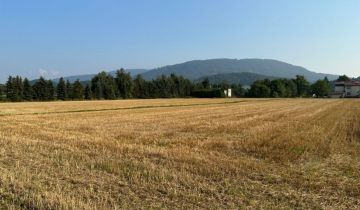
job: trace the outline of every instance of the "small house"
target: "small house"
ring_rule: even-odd
[[[348,81],[344,81],[336,82],[335,85],[334,94],[333,92],[332,97],[360,97],[360,81],[352,80]]]

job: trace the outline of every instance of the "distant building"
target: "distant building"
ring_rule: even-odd
[[[231,98],[232,96],[232,89],[226,89],[228,90],[224,90],[225,97],[227,97]]]
[[[352,80],[350,81],[346,81],[336,82],[334,92],[330,95],[333,97],[340,97],[338,98],[345,97],[360,97],[360,81]]]

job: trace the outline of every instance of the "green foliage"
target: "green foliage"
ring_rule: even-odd
[[[72,85],[69,80],[67,80],[65,86],[65,97],[66,95],[65,99],[67,100],[70,100],[71,98],[72,89]]]
[[[0,84],[0,100],[1,102],[4,98],[5,90],[5,86],[2,84]]]
[[[343,81],[350,81],[351,80],[348,76],[344,75],[343,75],[339,76],[339,77],[336,81],[340,82]]]
[[[276,79],[271,81],[267,79],[254,82],[246,96],[253,97],[283,97],[281,98],[290,97],[308,97],[311,91],[310,87],[310,83],[302,76],[298,76],[294,79]]]
[[[285,82],[284,83],[286,88],[286,93],[284,97],[294,97],[298,96],[297,87],[296,82],[295,84],[294,80],[285,79],[281,81]]]
[[[84,90],[83,86],[79,80],[77,80],[77,82],[76,80],[72,86],[71,98],[74,100],[83,100],[84,98]]]
[[[245,90],[242,86],[241,84],[232,84],[230,87],[232,90],[234,96],[237,97],[243,97],[245,94]]]
[[[45,83],[47,83],[46,86],[46,92],[47,96],[46,100],[50,101],[55,99],[55,88],[52,81],[50,80],[49,80]]]
[[[310,88],[310,83],[306,80],[304,76],[297,75],[295,79],[294,80],[295,85],[296,83],[297,89],[297,96],[299,97],[303,97],[308,95]]]
[[[18,76],[14,77],[10,76],[6,84],[0,91],[0,97],[2,92],[4,92],[8,100],[13,101],[50,101],[56,99],[60,100],[107,99],[130,98],[160,98],[193,97],[224,97],[224,90],[231,88],[233,97],[241,97],[245,96],[252,97],[299,97],[307,96],[313,92],[319,96],[326,96],[330,90],[330,83],[327,78],[317,82],[310,87],[309,82],[302,76],[298,76],[294,79],[277,79],[271,80],[267,79],[255,81],[247,92],[240,84],[233,84],[229,85],[225,80],[217,84],[211,84],[207,78],[200,82],[195,83],[183,77],[172,74],[168,76],[163,75],[152,81],[147,81],[139,74],[134,80],[122,69],[117,71],[116,78],[105,72],[102,72],[93,77],[89,83],[82,83],[78,80],[72,84],[68,81],[65,82],[63,78],[60,78],[56,88],[51,80],[46,80],[42,76],[32,87],[29,81]]]
[[[212,75],[200,78],[195,80],[195,82],[200,82],[202,81],[206,78],[208,78],[211,84],[219,84],[223,82],[225,82],[228,84],[236,84],[249,85],[249,86],[255,82],[255,81],[260,80],[268,79],[273,80],[278,79],[278,77],[263,75],[247,72],[242,72],[240,73],[225,73]]]
[[[22,78],[18,76],[14,77],[12,77],[10,76],[6,84],[6,95],[7,99],[14,102],[17,101],[22,101],[23,99],[23,95],[24,91],[23,82]]]
[[[287,89],[283,80],[279,79],[275,80],[272,80],[270,85],[271,95],[273,97],[287,97]]]
[[[270,86],[268,81],[264,80],[258,80],[260,81],[256,81],[251,87],[248,93],[248,96],[253,97],[270,97],[271,95],[271,90],[269,86]]]
[[[31,101],[33,98],[33,94],[32,87],[28,79],[26,77],[23,82],[23,100],[27,101]]]
[[[119,94],[118,95],[118,90],[117,85],[113,77],[105,72],[102,72],[97,75],[91,80],[91,90],[95,99],[116,99]]]
[[[210,82],[208,78],[207,77],[200,83],[202,84],[202,88],[205,89],[209,89],[210,87]]]
[[[314,94],[318,97],[323,97],[328,96],[331,90],[331,87],[329,82],[326,78],[323,80],[319,80],[313,84],[311,85],[312,93]]]
[[[37,81],[35,83],[33,86],[33,99],[39,101],[45,101],[49,100],[51,94],[51,90],[49,90],[50,85],[43,77],[39,77],[41,78]]]
[[[149,86],[150,87],[149,83],[143,79],[144,78],[140,75],[137,75],[133,82],[133,94],[132,92],[133,97],[138,98],[151,98],[150,90]]]
[[[86,100],[88,100],[92,99],[92,94],[91,89],[89,84],[86,84],[86,86],[84,92],[84,96]]]
[[[67,99],[67,91],[66,84],[64,78],[61,77],[59,80],[59,81],[57,85],[57,99],[59,100],[63,100],[63,101]]]
[[[124,69],[121,69],[116,72],[116,76],[115,80],[117,85],[120,96],[121,97],[125,99],[127,98],[131,98],[132,96],[133,85],[133,81],[130,75],[130,73],[126,73]]]

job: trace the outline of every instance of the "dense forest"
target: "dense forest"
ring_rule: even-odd
[[[81,82],[78,80],[72,83],[61,78],[58,83],[54,84],[51,80],[47,80],[42,77],[35,81],[30,81],[26,78],[18,76],[10,76],[5,85],[0,85],[0,99],[4,101],[12,101],[16,102],[25,101],[81,100],[123,99],[136,98],[140,98],[144,99],[151,98],[206,97],[210,98],[215,97],[224,97],[223,90],[231,88],[233,92],[233,97],[309,97],[315,95],[319,97],[324,97],[328,95],[331,90],[331,83],[326,77],[323,79],[311,84],[304,77],[299,75],[292,79],[277,79],[271,80],[267,79],[255,81],[249,89],[244,89],[241,84],[227,84],[225,81],[218,84],[211,84],[207,78],[197,82],[193,82],[183,77],[172,74],[168,76],[163,75],[150,81],[143,79],[141,75],[137,75],[134,79],[125,70],[121,69],[116,72],[115,77],[105,72],[102,72],[96,75],[88,82]]]

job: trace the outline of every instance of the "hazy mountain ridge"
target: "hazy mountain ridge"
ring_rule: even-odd
[[[89,81],[97,74],[84,74],[82,75],[77,75],[64,77],[65,80],[69,80],[72,83],[76,81],[76,80],[85,81]],[[129,72],[132,77],[136,77],[137,75],[142,74],[148,71],[149,70],[143,69],[126,69],[125,71]],[[113,76],[115,76],[116,72],[116,70],[114,71],[107,72]],[[56,83],[58,82],[60,78],[56,78],[56,79],[51,80]]]
[[[313,72],[305,68],[280,61],[269,59],[228,59],[224,58],[221,59],[195,60],[173,65],[170,65],[150,70],[142,69],[128,69],[132,76],[134,77],[140,73],[145,79],[149,80],[154,79],[162,74],[169,75],[173,73],[177,75],[182,76],[188,79],[197,81],[207,77],[209,78],[211,82],[226,80],[230,83],[236,82],[247,85],[252,81],[259,79],[293,78],[297,75],[304,75],[309,81],[313,82],[319,79],[323,79],[326,75],[330,81],[338,78],[338,75]],[[90,81],[95,74],[85,74],[83,75],[79,75],[64,77],[64,79],[73,82],[78,79],[81,81]],[[117,71],[110,71],[109,73],[114,76]],[[53,80],[55,83],[60,79],[58,78]]]
[[[153,79],[162,74],[168,75],[172,73],[183,76],[188,79],[195,80],[199,78],[218,74],[229,73],[241,73],[246,72],[273,77],[286,78],[293,78],[297,75],[303,75],[310,81],[315,81],[319,79],[323,79],[326,75],[331,80],[337,79],[338,75],[313,72],[302,67],[275,60],[267,59],[211,59],[207,60],[194,60],[179,64],[171,65],[151,70],[142,74],[145,79]]]

